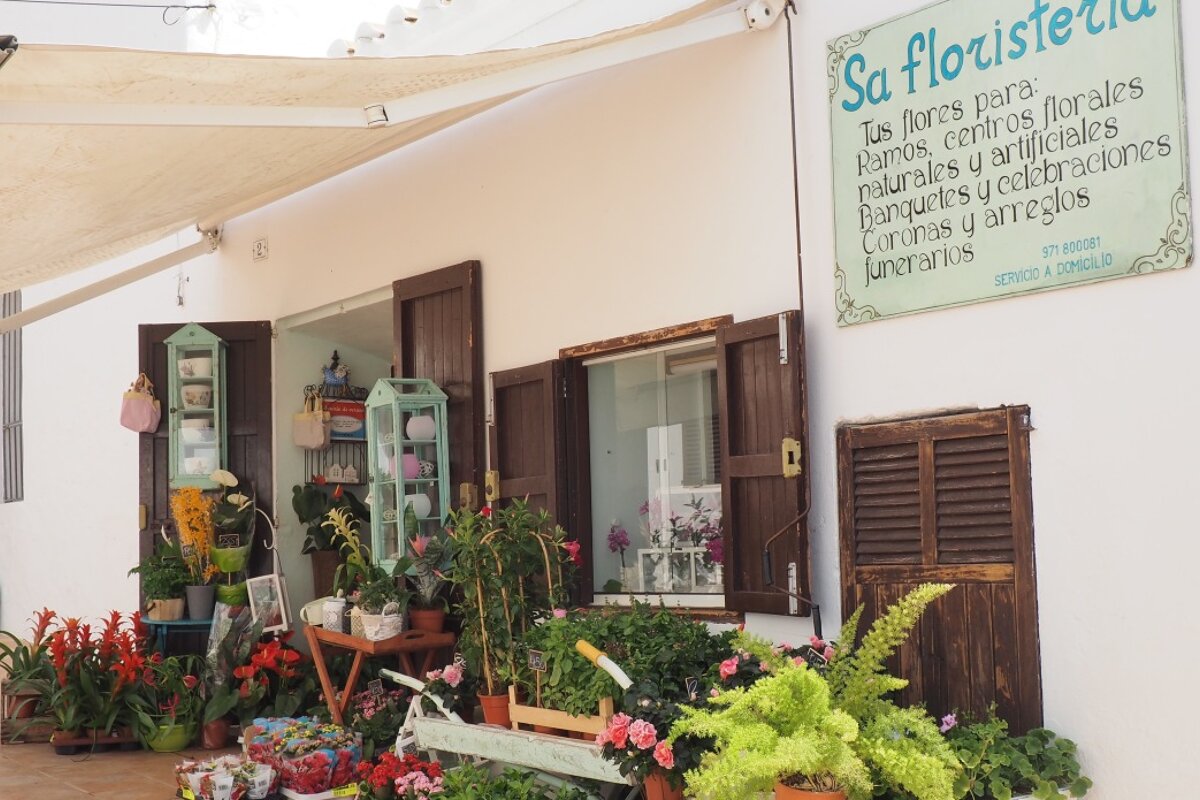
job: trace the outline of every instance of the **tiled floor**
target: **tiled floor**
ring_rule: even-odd
[[[175,795],[174,765],[184,757],[212,757],[212,751],[189,751],[173,754],[160,754],[149,751],[117,752],[58,756],[49,744],[0,745],[0,800],[83,800],[87,798],[107,798],[111,800],[168,800]]]

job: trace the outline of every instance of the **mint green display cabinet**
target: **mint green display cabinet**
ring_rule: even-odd
[[[172,488],[192,486],[207,490],[219,488],[209,477],[217,468],[225,469],[227,462],[226,396],[226,343],[213,333],[194,323],[186,325],[164,340],[167,350],[169,433],[169,483]]]
[[[382,567],[389,571],[409,547],[407,542],[418,535],[433,536],[439,533],[450,509],[449,464],[447,436],[447,396],[432,381],[424,379],[379,379],[366,399],[369,496],[371,500],[371,531],[372,553]]]

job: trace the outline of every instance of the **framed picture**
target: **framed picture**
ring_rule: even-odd
[[[250,608],[254,622],[262,622],[264,633],[285,632],[289,627],[285,594],[278,575],[272,574],[253,578],[247,580]]]

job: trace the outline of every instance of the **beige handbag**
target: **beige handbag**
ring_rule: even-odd
[[[296,445],[303,448],[313,450],[319,450],[327,448],[330,444],[331,428],[332,423],[328,412],[324,411],[321,396],[314,394],[306,394],[304,411],[294,414],[293,419],[293,440]]]

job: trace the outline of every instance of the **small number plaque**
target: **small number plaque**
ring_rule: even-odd
[[[383,679],[376,679],[368,682],[367,687],[368,691],[372,697],[379,697],[384,694]]]
[[[235,548],[240,546],[240,535],[235,533],[236,534],[222,534],[218,536],[218,547],[223,548]]]
[[[530,650],[528,654],[528,664],[530,669],[537,672],[543,672],[547,671],[544,654],[542,651]]]

